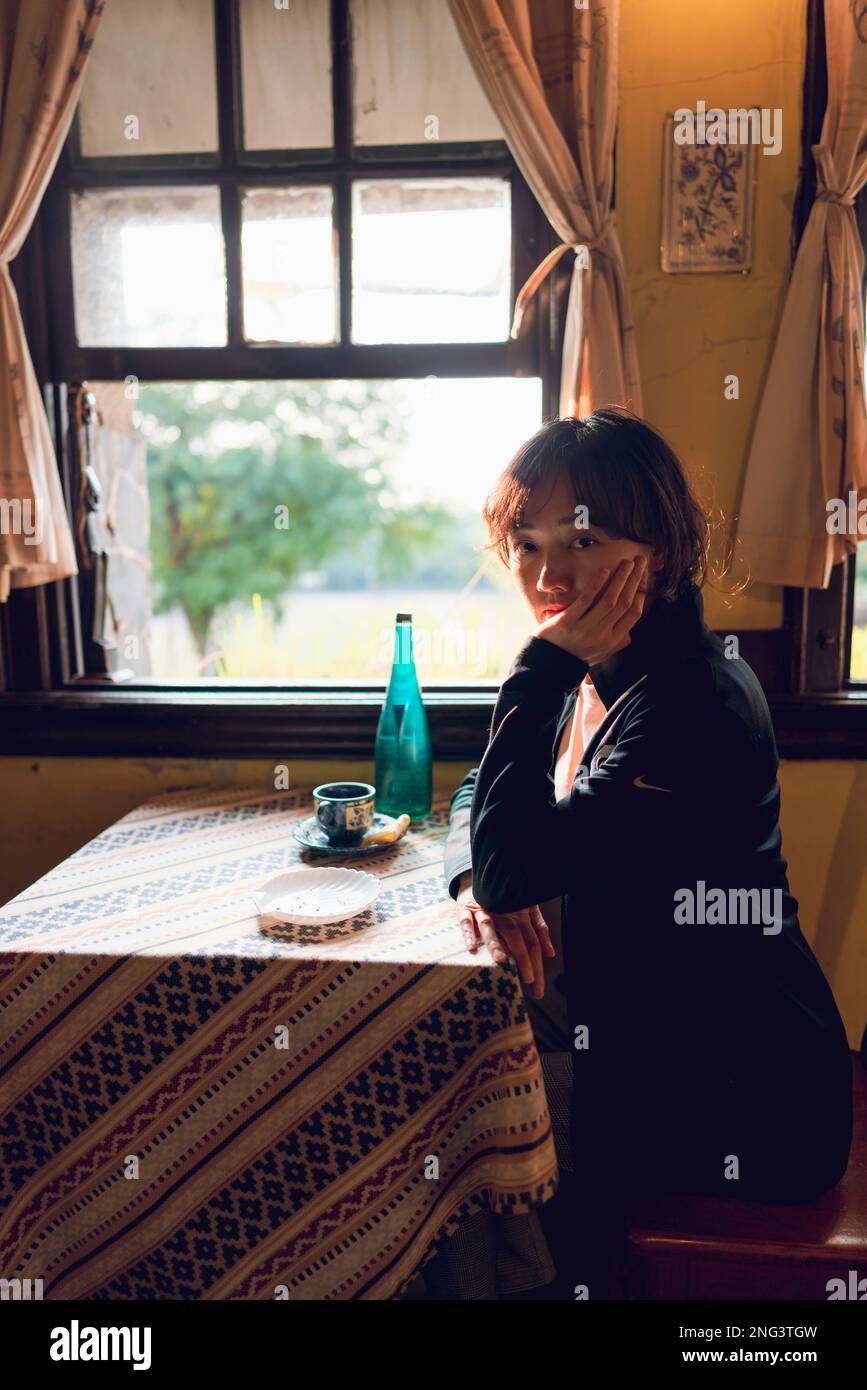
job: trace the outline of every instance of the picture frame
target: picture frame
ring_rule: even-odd
[[[674,113],[667,114],[663,127],[662,222],[660,253],[661,270],[666,273],[749,273],[752,267],[757,145],[753,142],[676,144],[674,137]]]

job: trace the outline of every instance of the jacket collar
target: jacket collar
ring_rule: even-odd
[[[589,667],[590,676],[606,708],[610,709],[618,698],[646,673],[697,646],[710,635],[704,621],[704,609],[701,589],[693,582],[671,603],[657,596],[630,633],[630,645],[598,665]]]

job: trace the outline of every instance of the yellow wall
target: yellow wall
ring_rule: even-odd
[[[663,4],[622,0],[616,216],[628,272],[642,382],[644,415],[670,440],[708,503],[722,509],[727,519],[736,513],[745,457],[788,275],[790,234],[800,152],[801,104],[805,43],[805,0],[728,0],[727,4],[697,6],[690,0],[668,0]],[[664,274],[660,269],[663,120],[682,106],[694,109],[701,98],[708,107],[764,107],[782,110],[782,150],[777,156],[757,155],[753,262],[750,274]],[[782,619],[781,589],[758,583],[728,610],[719,594],[706,590],[705,609],[710,627],[778,627]],[[740,400],[725,400],[722,379],[732,372],[740,377]]]
[[[622,0],[621,96],[617,178],[617,215],[630,279],[646,416],[672,440],[708,500],[730,516],[736,509],[746,449],[787,278],[791,215],[797,183],[804,51],[804,0],[731,0],[725,5],[696,7],[691,0]],[[708,105],[781,107],[783,114],[783,150],[777,157],[758,155],[754,260],[752,274],[664,276],[659,269],[661,138],[664,115],[703,98]],[[813,762],[781,766],[783,840],[792,891],[799,900],[802,926],[834,988],[853,1048],[858,1045],[867,1017],[867,878],[863,829],[867,819],[867,762]],[[0,761],[0,843],[3,847],[0,901],[5,900],[131,807],[164,788],[201,783],[273,786],[273,764],[261,762],[11,758]],[[781,592],[772,586],[758,585],[728,608],[714,591],[706,591],[707,620],[714,628],[777,626],[781,620]],[[294,763],[294,780],[308,787],[337,774],[371,779],[371,764]],[[464,771],[457,765],[440,765],[435,774],[438,791],[450,791]],[[741,377],[741,400],[725,401],[722,378],[733,371]]]

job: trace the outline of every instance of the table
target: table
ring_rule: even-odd
[[[0,1274],[42,1279],[45,1299],[387,1299],[396,1296],[460,1221],[481,1210],[528,1213],[557,1190],[557,1167],[539,1061],[516,974],[465,952],[441,875],[449,800],[443,800],[395,846],[369,858],[340,861],[301,850],[291,830],[310,810],[310,792],[196,788],[164,794],[128,813],[0,910],[0,990],[4,1019],[0,1065]],[[380,897],[365,914],[334,926],[304,928],[258,918],[248,894],[274,874],[300,863],[363,866],[381,879]]]

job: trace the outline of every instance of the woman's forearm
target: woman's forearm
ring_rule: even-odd
[[[444,876],[447,890],[454,899],[465,884],[464,875],[471,874],[470,809],[478,768],[473,768],[467,774],[452,796],[450,806],[449,830],[444,850]]]
[[[489,743],[476,779],[470,819],[470,834],[474,889],[480,904],[493,912],[516,911],[557,895],[562,891],[562,865],[554,863],[551,852],[556,829],[560,828],[549,775],[554,729],[562,711],[565,694],[579,684],[589,668],[584,661],[540,638],[531,638],[520,651],[501,688],[495,708]]]

